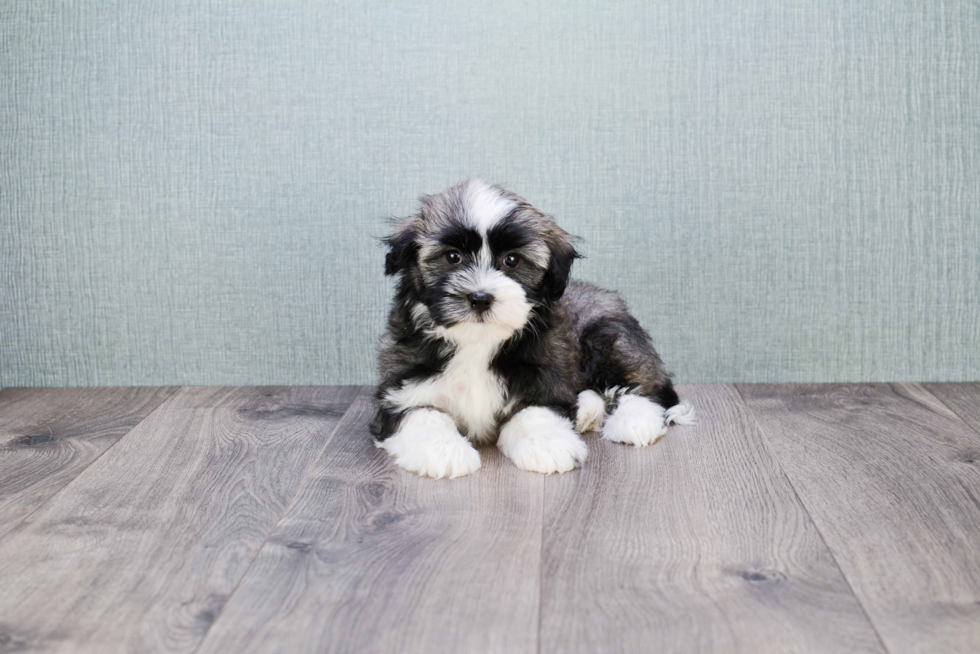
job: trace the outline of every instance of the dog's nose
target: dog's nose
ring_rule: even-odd
[[[493,296],[488,293],[482,291],[478,291],[469,294],[468,297],[471,307],[480,312],[484,312],[489,309],[493,301]]]

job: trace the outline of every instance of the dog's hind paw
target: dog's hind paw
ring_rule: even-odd
[[[666,424],[689,425],[697,425],[697,417],[695,409],[686,401],[678,404],[666,410],[665,415]]]
[[[576,423],[575,428],[580,433],[597,430],[601,427],[606,416],[605,407],[605,399],[593,390],[586,390],[579,393],[577,403]]]
[[[626,394],[619,398],[618,406],[611,416],[606,420],[602,430],[603,438],[613,442],[629,444],[636,446],[646,446],[655,442],[667,432],[664,408],[648,399],[638,395]]]

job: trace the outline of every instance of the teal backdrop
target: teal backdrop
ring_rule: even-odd
[[[980,379],[980,6],[976,1],[708,0],[613,2],[464,1],[434,2],[47,2],[4,0],[0,13],[0,385],[265,384],[368,384],[392,288],[376,238],[386,233],[386,218],[412,213],[418,196],[474,175],[506,185],[550,213],[584,241],[576,275],[620,290],[681,382]]]

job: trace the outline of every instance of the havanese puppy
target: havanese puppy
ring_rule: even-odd
[[[378,358],[380,382],[371,433],[401,467],[430,478],[457,477],[478,471],[481,457],[473,445],[492,442],[519,468],[542,473],[566,472],[583,464],[589,451],[580,434],[598,429],[606,441],[648,446],[665,434],[668,423],[692,424],[695,414],[687,403],[680,404],[669,374],[647,335],[617,294],[568,277],[577,254],[573,237],[558,226],[553,218],[514,193],[479,180],[469,180],[436,195],[422,196],[419,213],[397,222],[395,232],[387,238],[386,275],[400,276]]]

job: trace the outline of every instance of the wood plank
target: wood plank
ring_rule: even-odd
[[[137,387],[133,388],[43,388],[25,389],[9,388],[0,392],[0,539],[17,528],[24,518],[46,502],[176,391],[176,387]]]
[[[919,384],[834,385],[739,386],[783,467],[888,648],[893,652],[980,652],[980,476],[977,465],[980,437]]]
[[[923,384],[926,388],[952,410],[978,433],[980,433],[980,383],[935,383]]]
[[[663,441],[644,449],[590,439],[590,459],[580,475],[546,478],[541,614],[541,652],[652,651],[701,652],[882,652],[882,645],[733,386],[681,386],[678,392],[697,407],[700,423],[695,427],[672,427]]]
[[[481,450],[482,468],[473,475],[453,480],[424,479],[395,467],[384,452],[373,446],[366,425],[372,409],[372,389],[366,389],[355,402],[289,509],[204,641],[201,653],[278,651],[289,652],[535,652],[537,647],[539,568],[543,476],[518,470],[492,447]]]
[[[170,398],[50,501],[26,519],[23,527],[0,542],[0,621],[3,625],[0,640],[9,649],[86,652],[125,651],[192,652],[248,567],[356,393],[356,388],[183,388]]]

